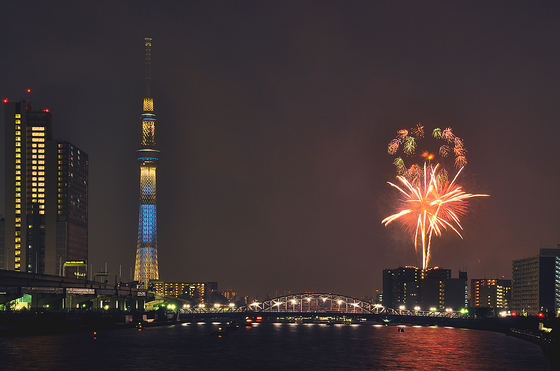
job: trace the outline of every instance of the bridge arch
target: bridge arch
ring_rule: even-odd
[[[257,301],[246,305],[246,310],[256,312],[289,312],[328,313],[363,314],[380,314],[384,313],[391,314],[398,314],[392,309],[383,307],[383,306],[359,299],[351,296],[329,293],[301,293],[299,294],[289,294],[266,300],[262,302]]]

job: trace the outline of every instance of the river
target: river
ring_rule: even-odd
[[[131,328],[103,332],[94,337],[92,332],[77,332],[38,336],[0,337],[0,364],[3,370],[234,370],[257,370],[264,371],[283,370],[510,370],[560,370],[549,366],[539,346],[501,333],[443,327],[406,326],[401,333],[396,326],[384,326],[372,323],[354,324],[336,324],[276,323],[266,322],[228,332],[226,336],[211,336],[223,323],[187,323],[137,329]]]

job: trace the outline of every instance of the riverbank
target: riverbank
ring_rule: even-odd
[[[111,329],[115,329],[137,327],[140,325],[144,327],[169,324],[177,322],[177,315],[168,315],[167,313],[149,312],[138,312],[134,313],[120,312],[96,312],[92,311],[80,312],[35,312],[28,311],[24,312],[6,312],[0,313],[0,337],[39,335],[57,333],[87,331],[101,331]]]

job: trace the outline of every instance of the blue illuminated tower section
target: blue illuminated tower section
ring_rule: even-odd
[[[147,94],[143,101],[142,124],[142,148],[137,151],[137,157],[140,168],[140,196],[138,234],[134,280],[138,282],[141,287],[147,288],[150,281],[159,279],[157,252],[157,237],[156,170],[160,152],[155,148],[155,127],[156,117],[154,113],[153,100],[150,93],[151,73],[151,38],[145,38],[146,58],[146,76]]]

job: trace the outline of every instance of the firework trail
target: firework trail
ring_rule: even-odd
[[[397,219],[405,226],[407,231],[414,235],[415,250],[418,251],[418,244],[422,246],[423,269],[427,269],[429,264],[431,243],[433,236],[441,236],[442,230],[449,228],[462,238],[460,231],[463,229],[460,223],[460,217],[467,213],[467,199],[474,197],[488,196],[489,195],[467,193],[455,182],[466,163],[465,150],[463,140],[454,135],[450,127],[444,130],[436,129],[432,132],[433,138],[446,141],[439,149],[440,156],[446,157],[452,152],[455,156],[454,164],[459,169],[451,182],[448,178],[448,172],[439,164],[431,164],[436,156],[428,152],[422,152],[421,157],[424,161],[422,166],[414,164],[407,168],[402,157],[397,157],[393,163],[397,169],[397,179],[401,182],[401,186],[387,182],[399,191],[402,197],[397,212],[381,221],[386,226]],[[423,126],[419,125],[410,131],[404,129],[397,132],[397,137],[388,144],[388,153],[394,155],[402,144],[404,154],[411,156],[415,153],[418,140],[424,137]]]

